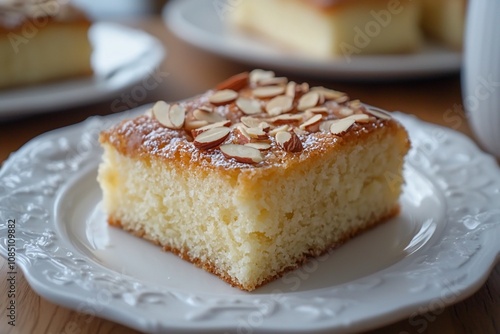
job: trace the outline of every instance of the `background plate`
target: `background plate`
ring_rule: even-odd
[[[343,57],[337,58],[317,58],[276,47],[257,38],[228,28],[226,17],[231,9],[231,5],[238,6],[238,1],[171,0],[164,10],[164,19],[169,28],[178,36],[191,44],[211,52],[239,61],[262,67],[284,70],[288,72],[331,79],[357,80],[362,79],[400,79],[426,77],[459,71],[461,64],[461,52],[452,51],[442,46],[427,43],[421,52],[413,54],[361,56],[353,56],[350,61]],[[225,3],[228,7],[224,8]]]
[[[412,143],[406,166],[406,185],[401,199],[402,211],[398,217],[356,238],[340,248],[310,262],[280,279],[250,293],[232,288],[217,278],[142,240],[106,225],[100,206],[101,194],[95,178],[101,152],[97,139],[99,132],[129,114],[94,117],[82,123],[48,133],[32,140],[7,160],[0,172],[0,234],[7,235],[8,219],[16,219],[15,242],[17,264],[35,291],[48,299],[71,308],[87,311],[146,332],[242,332],[265,333],[319,332],[332,333],[366,330],[392,322],[439,303],[440,307],[463,299],[481,287],[499,257],[500,213],[500,171],[493,158],[484,154],[466,137],[448,129],[425,123],[405,114],[395,113],[409,131]],[[2,238],[0,254],[7,256],[7,238]],[[143,113],[144,108],[132,112]]]
[[[166,54],[162,45],[157,39],[146,33],[117,24],[107,23],[93,23],[89,35],[94,50],[92,56],[92,66],[95,74],[89,78],[59,81],[52,83],[0,91],[0,119],[12,118],[16,116],[32,114],[93,103],[111,97],[118,92],[138,82],[153,73]]]

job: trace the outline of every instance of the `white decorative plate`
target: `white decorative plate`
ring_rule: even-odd
[[[164,9],[164,21],[176,35],[191,44],[216,54],[261,67],[272,68],[305,75],[321,77],[328,79],[373,79],[377,80],[386,79],[418,78],[459,71],[462,57],[461,52],[452,51],[442,46],[427,43],[421,52],[413,54],[353,56],[348,59],[344,57],[338,58],[318,58],[283,49],[250,35],[239,32],[228,28],[226,16],[233,6],[238,6],[239,0],[171,0]]]
[[[113,95],[139,82],[148,76],[152,76],[156,69],[164,58],[165,51],[161,43],[154,37],[144,32],[113,23],[93,23],[89,33],[89,37],[93,46],[92,65],[95,74],[89,78],[60,81],[52,83],[6,90],[0,90],[0,119],[4,119],[82,105],[113,97]]]
[[[484,283],[500,254],[500,170],[492,158],[484,154],[466,137],[448,129],[425,123],[402,113],[394,114],[409,130],[413,145],[406,164],[406,185],[401,199],[402,209],[400,216],[358,237],[336,250],[251,293],[240,292],[213,276],[143,240],[106,225],[100,206],[101,194],[95,178],[101,152],[97,139],[98,133],[127,115],[94,117],[82,123],[45,134],[32,140],[7,160],[0,171],[0,253],[6,258],[8,220],[15,220],[16,262],[35,291],[46,298],[64,306],[98,315],[146,332],[196,332],[261,333],[322,332],[335,333],[367,330],[413,315],[420,310],[454,303],[473,293]]]

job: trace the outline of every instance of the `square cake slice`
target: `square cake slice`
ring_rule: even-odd
[[[100,141],[105,151],[98,175],[109,223],[151,241],[244,290],[251,291],[297,267],[311,257],[317,256],[397,214],[399,209],[398,200],[401,191],[403,162],[410,145],[406,130],[387,113],[368,107],[339,91],[296,83],[269,71],[256,70],[234,76],[206,93],[193,99],[172,104],[159,101],[143,115],[124,121],[101,133]]]
[[[0,4],[0,88],[10,88],[78,77],[90,76],[92,74],[91,59],[92,48],[88,35],[91,23],[82,12],[66,2],[50,1],[23,1],[4,4]]]
[[[243,29],[262,37],[279,46],[289,47],[309,55],[324,57],[334,56],[345,57],[367,54],[407,53],[419,50],[422,43],[422,36],[420,28],[420,5],[419,1],[406,0],[402,1],[384,0],[240,0],[226,9],[231,26]]]

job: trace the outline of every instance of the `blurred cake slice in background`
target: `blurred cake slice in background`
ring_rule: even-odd
[[[465,21],[465,17],[467,5],[467,0],[422,0],[423,7],[422,20],[423,29],[429,37],[455,49],[461,49],[463,44],[463,36]]]
[[[420,25],[420,2],[408,0],[399,1],[383,0],[240,0],[229,12],[229,20],[233,26],[256,33],[276,44],[302,51],[307,54],[324,57],[335,56],[343,56],[349,58],[355,55],[385,53],[404,53],[416,51],[420,48],[422,39]]]
[[[16,1],[0,0],[0,89],[40,83],[82,76],[88,76],[92,74],[91,59],[92,48],[88,37],[88,33],[91,23],[82,12],[65,2],[55,1]]]

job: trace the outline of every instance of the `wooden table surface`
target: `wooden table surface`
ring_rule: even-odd
[[[385,83],[336,82],[334,77],[329,81],[297,76],[293,74],[277,72],[297,81],[308,81],[348,92],[353,97],[388,110],[399,110],[416,115],[424,120],[449,127],[469,135],[471,134],[462,110],[459,75],[455,75],[425,80]],[[164,26],[159,18],[136,20],[125,24],[143,29],[158,37],[168,49],[168,56],[155,73],[159,84],[157,88],[147,92],[147,97],[139,101],[132,100],[127,103],[132,106],[152,102],[159,99],[174,100],[185,98],[202,92],[230,75],[251,69],[251,67],[214,56],[189,46],[172,35]],[[16,276],[17,294],[16,298],[17,308],[16,327],[9,326],[5,312],[7,303],[7,261],[0,257],[1,277],[1,304],[0,333],[46,333],[50,334],[91,333],[105,334],[114,333],[139,333],[134,330],[104,319],[79,313],[48,301],[33,292],[20,270]],[[405,319],[383,328],[375,329],[368,333],[484,333],[500,333],[500,264],[496,264],[485,284],[473,295],[446,308],[426,313],[412,320]],[[113,105],[127,104],[120,93],[100,103],[8,121],[0,121],[0,161],[7,159],[10,153],[15,151],[32,138],[49,130],[77,123],[92,115],[103,115],[113,113]],[[133,87],[123,92],[130,95]]]

